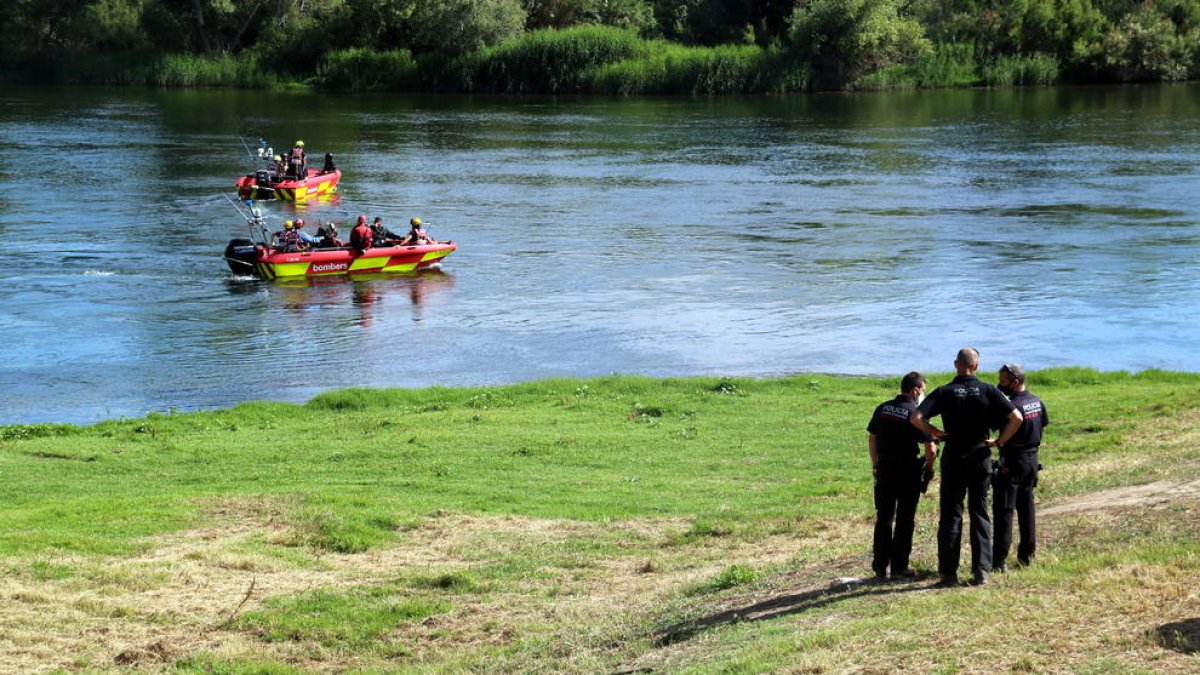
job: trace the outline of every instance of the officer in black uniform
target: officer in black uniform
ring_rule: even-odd
[[[936,389],[924,400],[912,418],[913,425],[937,439],[946,441],[941,461],[942,478],[939,503],[940,511],[938,530],[938,565],[942,585],[957,585],[963,521],[963,499],[967,499],[970,527],[972,583],[978,585],[987,583],[992,567],[993,542],[987,502],[991,476],[991,446],[1007,444],[1022,423],[1022,415],[998,388],[976,378],[980,354],[970,347],[960,349],[954,362],[957,374],[953,381]],[[926,420],[941,415],[945,432],[934,427]],[[998,439],[990,439],[991,429],[1003,427]]]
[[[1020,537],[1017,549],[1017,563],[1022,566],[1030,564],[1036,551],[1036,533],[1034,495],[1039,469],[1038,453],[1044,429],[1050,422],[1044,403],[1025,388],[1025,372],[1022,366],[1016,363],[1003,365],[998,371],[999,389],[1008,396],[1024,419],[1021,426],[1009,442],[1001,446],[998,471],[995,477],[995,491],[993,505],[995,529],[993,556],[993,569],[1002,572],[1007,570],[1006,562],[1012,540],[1012,520],[1015,509],[1018,519]]]
[[[910,372],[902,380],[898,396],[877,406],[867,427],[869,453],[875,480],[874,495],[876,518],[874,531],[872,568],[877,579],[886,579],[889,567],[893,579],[916,576],[909,566],[916,512],[920,496],[923,471],[932,471],[936,450],[932,437],[913,427],[910,420],[926,388],[926,380],[920,373]]]

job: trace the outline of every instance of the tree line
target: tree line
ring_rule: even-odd
[[[786,91],[826,89],[1053,83],[1063,81],[1114,82],[1187,80],[1200,75],[1200,0],[12,0],[0,21],[0,67],[10,81],[138,83],[171,86],[268,86],[300,82],[330,88],[470,91],[654,93]]]

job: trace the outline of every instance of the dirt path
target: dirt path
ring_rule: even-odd
[[[1086,494],[1073,498],[1062,504],[1039,510],[1038,515],[1044,518],[1050,518],[1071,514],[1140,507],[1163,508],[1178,501],[1191,498],[1200,498],[1200,479],[1180,481],[1160,481],[1143,485],[1127,486]]]

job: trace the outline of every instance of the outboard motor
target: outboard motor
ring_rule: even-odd
[[[239,276],[258,275],[256,264],[258,253],[256,244],[248,239],[237,238],[230,241],[225,250],[224,257],[232,273]]]

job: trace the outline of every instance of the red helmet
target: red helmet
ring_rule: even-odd
[[[360,214],[357,219],[358,224],[366,224],[367,222],[367,218],[365,214]]]
[[[302,229],[304,226],[304,220],[302,219],[296,219],[294,222],[294,228],[297,229]]]

